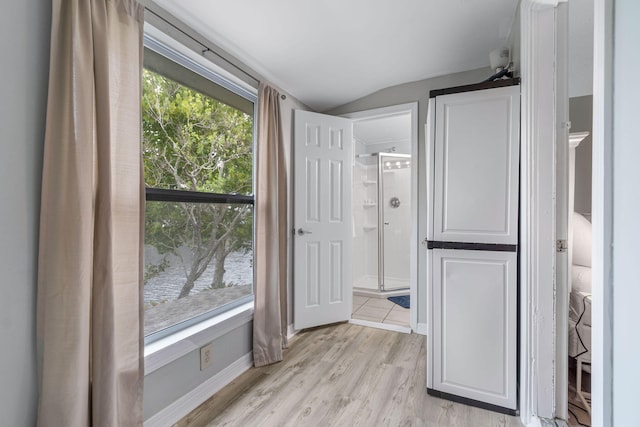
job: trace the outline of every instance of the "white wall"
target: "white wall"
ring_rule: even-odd
[[[568,68],[569,76],[569,97],[580,97],[593,94],[593,68],[594,56],[593,52],[594,46],[593,32],[594,26],[594,0],[570,0],[568,9],[569,31],[569,45]]]
[[[251,323],[247,323],[213,340],[212,365],[202,372],[200,368],[200,350],[195,350],[151,373],[145,376],[144,385],[144,419],[146,420],[223,370],[246,354],[252,351],[252,328]]]
[[[0,301],[0,327],[2,342],[0,354],[0,424],[8,426],[34,426],[37,409],[37,391],[35,341],[36,280],[41,169],[47,96],[51,5],[49,1],[25,0],[4,5],[0,14],[0,51],[3,57],[0,72],[3,99],[0,103],[0,255],[1,286]]]
[[[424,148],[425,144],[424,126],[426,119],[429,91],[439,89],[480,82],[492,74],[492,70],[487,67],[479,69],[432,78],[391,87],[383,89],[360,99],[336,108],[326,112],[328,114],[336,115],[413,102],[418,102],[418,181],[419,207],[418,242],[426,236],[426,219],[424,213],[426,209],[425,186],[426,179],[425,174],[426,169]],[[426,323],[427,319],[426,280],[426,272],[423,264],[418,271],[418,323]],[[418,259],[426,260],[426,247],[420,245]]]
[[[593,96],[589,95],[579,97],[571,98],[569,108],[570,112],[571,132],[581,132],[588,131],[589,135],[580,144],[576,150],[575,173],[575,200],[574,211],[584,214],[591,214],[592,193],[591,189],[592,185],[592,119],[593,121],[592,110]]]
[[[640,318],[638,314],[638,304],[640,300],[640,275],[638,269],[640,258],[638,247],[640,240],[640,143],[638,136],[638,100],[640,96],[640,87],[637,80],[640,75],[640,50],[637,45],[640,38],[640,3],[636,0],[616,0],[614,4],[613,101],[613,256],[612,262],[613,292],[613,304],[611,311],[613,318],[613,426],[640,426],[640,412],[638,408],[638,386],[640,382]]]

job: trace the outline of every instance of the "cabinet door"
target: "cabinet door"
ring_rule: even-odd
[[[512,252],[475,251],[435,249],[433,253],[433,348],[433,389],[446,393],[510,409],[516,409],[516,335],[516,307],[517,281],[516,272],[517,254]]]
[[[434,176],[434,241],[473,242],[503,244],[517,244],[517,233],[519,142],[519,85],[502,88],[483,90],[440,96],[436,97]]]

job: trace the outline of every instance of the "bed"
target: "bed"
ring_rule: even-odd
[[[591,309],[592,305],[591,288],[592,277],[591,272],[591,224],[582,214],[574,213],[572,218],[573,232],[571,278],[571,288],[569,300],[569,356],[574,357],[582,356],[583,362],[591,362]],[[585,370],[588,371],[588,365],[585,365]]]
[[[590,414],[589,393],[582,391],[582,371],[590,372],[591,362],[591,341],[592,297],[591,293],[592,287],[591,255],[592,241],[591,223],[582,215],[574,213],[572,219],[573,240],[570,249],[571,260],[572,258],[569,304],[569,356],[576,360],[576,394]]]

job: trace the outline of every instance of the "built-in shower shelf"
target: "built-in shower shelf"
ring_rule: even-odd
[[[367,180],[362,182],[364,183],[362,184],[367,185],[373,185],[377,184],[377,181],[375,180]]]
[[[363,225],[363,230],[366,231],[372,231],[377,229],[377,226],[373,225],[365,225],[364,227]]]
[[[377,206],[377,203],[363,203],[363,205],[362,206],[366,208],[373,207]]]

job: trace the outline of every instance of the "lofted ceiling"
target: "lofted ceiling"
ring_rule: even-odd
[[[506,44],[519,0],[323,0],[315,1],[293,0],[233,0],[221,1],[199,0],[156,0],[157,4],[248,65],[274,84],[317,111],[324,111],[354,100],[389,86],[487,66],[487,75],[491,72],[488,61],[490,51]]]

